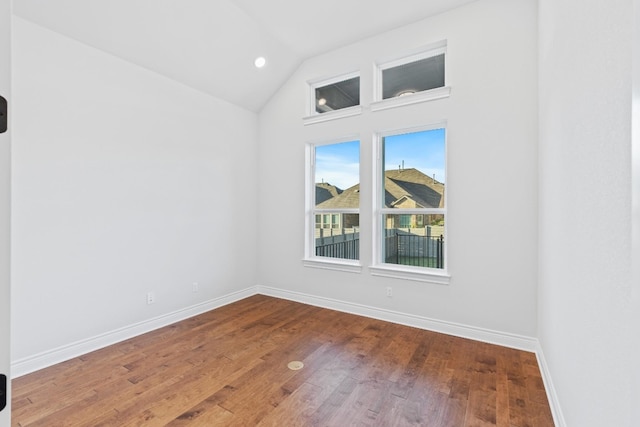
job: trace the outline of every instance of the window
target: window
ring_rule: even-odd
[[[357,139],[321,144],[308,144],[307,150],[309,161],[307,186],[316,190],[307,193],[314,195],[313,200],[307,200],[309,224],[313,218],[315,227],[308,227],[308,235],[306,259],[320,261],[329,259],[343,261],[357,265],[360,258],[360,217],[359,212],[360,206],[359,187],[360,143]]]
[[[446,124],[442,122],[432,125],[422,126],[425,122],[419,122],[417,127],[380,133],[376,127],[383,123],[394,123],[394,117],[402,117],[403,122],[413,117],[431,123],[434,113],[441,117],[443,109],[409,107],[404,111],[382,112],[377,111],[449,97],[450,90],[447,72],[447,41],[440,41],[400,55],[372,63],[373,67],[362,69],[362,81],[368,86],[361,88],[361,72],[308,81],[308,102],[303,124],[308,125],[362,114],[362,116],[306,129],[307,135],[331,138],[335,131],[358,132],[367,143],[361,146],[360,136],[306,143],[305,240],[304,266],[360,273],[365,262],[371,275],[406,279],[441,284],[449,283],[447,250],[446,141]],[[360,177],[360,153],[365,157],[366,172]],[[367,210],[360,216],[361,189],[366,192],[362,199]],[[364,249],[360,246],[361,218],[362,222]]]
[[[380,70],[382,73],[382,99],[405,96],[424,91],[445,86],[445,57],[444,52],[436,55],[419,60]]]
[[[310,94],[309,98],[308,115],[303,121],[305,125],[349,116],[353,115],[360,114],[362,110],[360,106],[360,75],[356,72],[328,79],[313,81],[309,81]]]
[[[315,87],[315,103],[314,101],[315,112],[319,114],[355,106],[360,105],[360,77],[354,77],[348,79],[319,87]]]
[[[332,214],[332,228],[340,228],[340,225],[342,221],[340,219],[341,215],[337,214]]]
[[[446,85],[446,42],[441,42],[432,45],[415,54],[377,64],[376,83],[374,99],[378,102],[372,103],[372,110],[377,110],[396,106],[437,99],[449,96],[450,90]]]
[[[398,133],[379,135],[379,147],[380,158],[377,164],[377,229],[378,241],[375,253],[376,266],[400,266],[411,271],[431,271],[443,273],[446,269],[446,193],[445,189],[446,177],[446,133],[444,127],[436,127]]]

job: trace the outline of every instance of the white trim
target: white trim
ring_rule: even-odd
[[[330,209],[325,208],[321,209],[316,209],[314,210],[315,214],[333,214],[337,213],[342,214],[359,214],[359,209],[353,208],[344,208]]]
[[[370,104],[371,111],[379,111],[398,107],[408,105],[425,102],[446,98],[450,97],[451,91],[451,86],[445,86],[443,87],[437,88],[421,92],[419,92],[405,96],[390,98],[383,100],[375,101]]]
[[[446,40],[438,43],[438,47],[423,48],[423,50],[407,55],[388,61],[377,61],[376,63],[377,67],[382,71],[429,58],[444,54],[446,55],[447,51],[447,45]]]
[[[123,341],[186,319],[232,303],[256,294],[258,287],[250,287],[243,290],[235,292],[163,315],[127,326],[50,350],[12,362],[11,367],[12,378],[16,378],[53,365]]]
[[[383,208],[379,210],[379,214],[386,215],[410,215],[414,214],[435,215],[439,214],[444,215],[446,214],[446,208]],[[407,194],[402,198],[406,199]],[[405,228],[404,226],[399,228]]]
[[[304,259],[302,264],[306,267],[309,267],[322,269],[347,272],[354,273],[362,273],[362,266],[357,262],[348,262],[348,260],[340,259],[336,258],[332,259],[328,259],[320,257],[315,257],[311,259]]]
[[[543,381],[547,397],[551,411],[555,426],[558,427],[566,427],[567,425],[563,415],[558,397],[552,381],[551,374],[548,367],[541,344],[538,342],[535,352]]]
[[[385,69],[404,64],[404,63],[413,62],[433,56],[437,55],[446,51],[448,44],[447,39],[442,40],[431,43],[406,51],[401,54],[397,54],[378,59],[375,63],[376,68],[380,68]]]
[[[442,285],[448,285],[450,281],[451,276],[445,272],[441,272],[438,270],[429,268],[405,266],[399,266],[395,264],[387,264],[381,265],[370,266],[369,269],[372,276],[377,276],[391,278],[403,279],[430,283]]]
[[[341,82],[355,78],[360,76],[360,70],[355,70],[350,72],[342,74],[327,78],[325,77],[315,78],[307,81],[309,87],[314,90],[317,88],[322,87]],[[315,98],[315,94],[314,92],[312,97]]]
[[[378,141],[380,137],[385,137],[403,134],[407,134],[420,132],[441,129],[448,131],[448,121],[445,119],[439,120],[429,121],[423,124],[406,127],[388,128],[384,130],[379,129],[374,131],[374,141]],[[448,143],[448,132],[445,132],[445,136]],[[382,153],[378,151],[377,156],[381,157]]]
[[[306,141],[306,144],[314,147],[317,146],[337,144],[342,143],[349,142],[353,142],[357,141],[360,142],[362,136],[358,133],[352,133],[336,137],[330,138],[325,138],[310,140]],[[315,156],[310,160],[315,162]]]
[[[264,295],[293,301],[320,307],[390,322],[474,340],[535,353],[538,342],[536,338],[513,334],[445,321],[374,307],[323,297],[306,294],[267,286],[258,286],[258,293]]]
[[[303,119],[303,123],[305,126],[313,124],[320,123],[343,118],[348,117],[359,115],[362,113],[362,108],[363,107],[360,105],[349,107],[327,112],[304,117]]]
[[[315,229],[315,215],[314,211],[315,205],[315,148],[316,144],[312,143],[307,143],[305,146],[305,196],[304,237],[304,258],[309,258],[315,253],[311,250],[312,245],[311,228]],[[309,190],[313,187],[313,191]]]

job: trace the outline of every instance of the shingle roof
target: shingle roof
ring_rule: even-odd
[[[421,207],[426,208],[440,208],[444,207],[444,191],[445,185],[419,171],[419,170],[412,168],[411,169],[391,170],[385,171],[385,207],[392,207],[398,202],[406,198],[413,200]],[[317,204],[317,208],[325,209],[350,208],[359,208],[359,197],[360,185],[358,184],[345,190],[341,193],[329,199]]]
[[[404,197],[410,198],[424,208],[440,208],[444,207],[444,184],[439,182],[433,178],[429,177],[415,168],[408,169],[390,170],[385,172],[385,205],[388,207],[393,207],[394,203],[400,200]]]
[[[361,185],[357,184],[345,190],[340,194],[321,203],[317,204],[316,208],[327,209],[334,209],[355,208],[359,208],[359,192],[360,186]]]
[[[316,205],[330,199],[338,195],[344,191],[339,188],[328,183],[322,183],[316,183]]]

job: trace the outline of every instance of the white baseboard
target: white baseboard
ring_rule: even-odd
[[[251,287],[246,289],[226,295],[160,316],[131,325],[90,338],[79,341],[31,356],[12,362],[11,367],[11,376],[16,378],[27,374],[105,347],[177,322],[220,307],[256,294],[258,287]]]
[[[551,376],[544,354],[541,344],[538,342],[536,353],[538,363],[541,373],[554,422],[556,427],[566,427],[567,425],[563,415],[561,409],[557,394],[554,387]]]
[[[539,343],[536,338],[502,332],[414,315],[348,302],[275,288],[264,286],[258,286],[258,293],[266,295],[344,312],[396,323],[455,336],[531,352],[536,352]]]

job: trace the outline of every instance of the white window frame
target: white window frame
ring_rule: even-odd
[[[373,245],[372,264],[369,269],[372,275],[379,276],[412,280],[447,285],[451,279],[448,271],[449,259],[447,250],[449,237],[448,230],[449,220],[447,212],[448,198],[448,187],[447,183],[448,167],[448,130],[446,120],[427,125],[376,132],[374,135],[375,151],[373,166],[373,180],[375,188],[373,196],[373,222],[372,239]],[[445,179],[444,208],[410,209],[384,208],[384,188],[383,141],[384,137],[402,134],[433,130],[445,128]],[[383,263],[382,243],[384,223],[384,216],[389,214],[393,215],[410,214],[441,214],[445,216],[444,268],[440,269]]]
[[[362,113],[362,104],[329,112],[319,113],[316,110],[316,104],[315,93],[316,89],[325,86],[351,79],[357,77],[361,79],[361,75],[360,70],[348,73],[329,78],[316,79],[308,81],[307,102],[307,115],[303,119],[303,124],[308,125],[358,115]],[[362,82],[360,79],[360,99],[362,103]]]
[[[396,57],[376,62],[374,65],[374,88],[373,101],[371,104],[371,111],[377,111],[407,105],[435,100],[449,97],[451,92],[448,73],[448,68],[447,41],[443,40],[420,48],[411,52],[407,53],[401,57]],[[383,99],[383,71],[391,68],[429,58],[441,54],[445,54],[445,79],[444,86],[416,93],[406,96]]]
[[[362,163],[362,140],[360,135],[351,135],[339,138],[319,141],[306,142],[305,151],[306,164],[305,185],[305,250],[303,262],[303,266],[357,273],[362,273],[362,267],[361,260],[353,260],[338,258],[319,257],[315,255],[315,234],[316,226],[315,215],[334,214],[334,213],[345,214],[356,214],[361,215],[362,200],[358,209],[317,209],[315,199],[316,192],[315,187],[316,184],[315,179],[316,171],[315,167],[316,151],[316,146],[336,144],[353,141],[359,141],[360,147],[360,166]],[[359,168],[360,177],[359,181],[361,181],[362,175],[362,167]],[[359,251],[362,253],[362,246]]]

